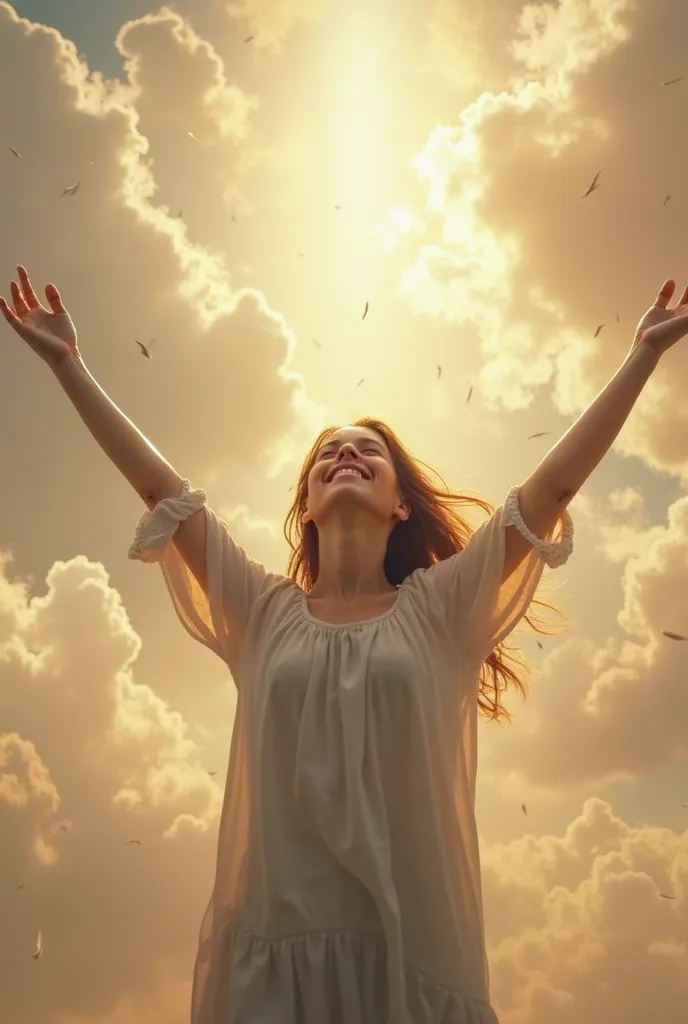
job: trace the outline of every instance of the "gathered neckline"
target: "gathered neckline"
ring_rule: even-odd
[[[315,617],[308,608],[308,594],[300,587],[300,604],[303,617],[308,621],[314,624],[327,629],[338,630],[375,624],[392,616],[398,609],[402,594],[406,589],[403,583],[397,586],[396,599],[388,609],[378,615],[369,618],[353,620],[345,623],[331,623]]]

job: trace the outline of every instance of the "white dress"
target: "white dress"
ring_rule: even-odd
[[[561,540],[534,538],[519,516],[516,487],[460,553],[406,578],[390,611],[360,623],[330,626],[309,616],[304,593],[293,581],[251,560],[205,503],[205,493],[184,483],[180,498],[163,500],[140,522],[129,557],[159,562],[176,610],[187,631],[227,663],[237,688],[237,705],[219,833],[214,887],[202,924],[194,974],[191,1024],[498,1024],[490,1002],[484,934],[478,840],[474,809],[477,758],[477,683],[482,662],[528,610],[544,566],[565,562],[572,547],[572,524],[567,511],[561,515]],[[208,598],[170,540],[179,521],[206,505]],[[535,546],[510,579],[500,587],[506,526],[512,521]]]

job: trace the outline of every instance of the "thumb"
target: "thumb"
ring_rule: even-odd
[[[54,314],[66,314],[67,311],[63,304],[59,291],[54,284],[50,283],[45,287],[45,294],[51,309]]]

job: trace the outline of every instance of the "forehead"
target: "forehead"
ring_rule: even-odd
[[[322,442],[321,448],[328,446],[336,447],[346,442],[352,442],[355,446],[367,441],[373,441],[386,451],[387,447],[383,437],[374,430],[370,428],[352,426],[348,425],[338,429]]]

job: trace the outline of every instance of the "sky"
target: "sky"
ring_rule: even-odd
[[[20,153],[0,152],[0,289],[6,296],[17,262],[26,265],[37,289],[54,281],[76,323],[85,362],[106,391],[224,519],[249,554],[276,572],[287,568],[282,524],[302,459],[321,426],[379,415],[451,486],[500,504],[604,386],[628,353],[637,322],[666,278],[688,279],[686,141],[688,8],[679,0],[570,0],[486,5],[475,0],[347,0],[183,0],[171,7],[129,0],[97,9],[85,0],[0,2],[0,95],[0,137]],[[0,537],[0,981],[3,1024],[184,1024],[200,919],[211,888],[217,826],[234,712],[234,687],[222,662],[189,638],[176,618],[158,569],[126,558],[142,508],[139,499],[96,446],[49,371],[8,328],[0,339],[0,471],[4,485]],[[663,356],[612,450],[569,506],[576,527],[574,555],[545,578],[570,625],[555,637],[514,636],[532,668],[529,698],[509,702],[513,725],[482,724],[478,812],[492,996],[502,1024],[680,1024],[688,1004],[688,645],[664,638],[662,629],[688,634],[688,340]],[[153,339],[152,359],[144,360],[133,340]],[[77,195],[59,200],[60,188],[79,182]],[[30,957],[40,928],[44,955]],[[597,171],[601,187],[581,198]]]

